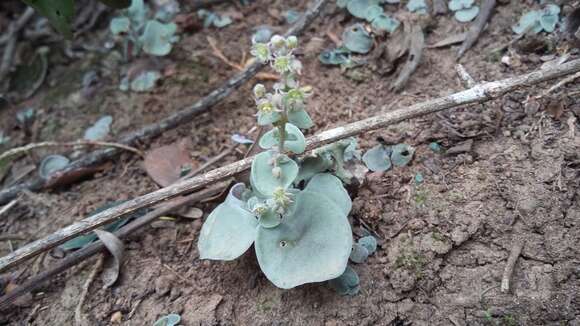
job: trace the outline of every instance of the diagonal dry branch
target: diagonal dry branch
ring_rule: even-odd
[[[379,129],[409,119],[452,108],[491,100],[522,87],[528,87],[549,80],[575,73],[580,71],[580,58],[549,69],[536,71],[519,76],[498,81],[483,83],[463,91],[414,105],[410,107],[395,110],[329,130],[320,133],[307,139],[307,148],[312,149],[335,141],[366,132]],[[85,219],[60,230],[42,239],[33,242],[0,259],[0,272],[5,270],[77,236],[88,232],[98,227],[112,222],[124,215],[173,197],[191,192],[244,171],[250,167],[253,157],[250,157],[213,170],[203,175],[185,180],[134,199]]]
[[[119,139],[117,143],[128,146],[155,138],[167,131],[186,123],[190,122],[197,116],[209,110],[220,101],[228,96],[236,89],[251,78],[264,66],[260,62],[255,62],[241,71],[212,92],[195,103],[180,110],[159,122],[148,125]],[[80,159],[73,162],[64,169],[56,172],[46,179],[37,177],[25,182],[0,191],[0,204],[6,203],[17,196],[23,190],[31,190],[36,191],[51,187],[56,184],[62,185],[66,182],[71,182],[95,172],[90,168],[108,161],[121,153],[120,148],[109,148],[92,152]],[[302,16],[285,34],[286,36],[301,34],[318,15],[328,0],[314,0]]]

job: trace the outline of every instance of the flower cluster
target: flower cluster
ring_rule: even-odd
[[[299,42],[295,36],[290,36],[286,38],[279,35],[274,35],[268,43],[253,42],[251,53],[255,56],[257,60],[263,63],[268,63],[272,66],[274,70],[280,74],[280,81],[273,85],[274,93],[267,92],[265,86],[261,84],[254,85],[254,95],[258,111],[258,125],[281,124],[290,122],[301,128],[308,128],[312,126],[312,122],[304,111],[306,98],[311,95],[312,89],[310,86],[300,87],[296,77],[301,73],[302,65],[300,61],[295,57],[294,52]]]

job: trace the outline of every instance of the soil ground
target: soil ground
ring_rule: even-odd
[[[356,235],[364,224],[381,239],[379,250],[364,264],[353,266],[361,278],[362,291],[354,297],[341,297],[324,284],[311,284],[291,290],[276,289],[261,273],[252,250],[234,262],[200,261],[195,244],[202,221],[179,220],[148,226],[126,240],[127,251],[120,281],[106,290],[100,276],[91,284],[82,310],[89,325],[109,325],[120,315],[122,325],[151,325],[158,317],[173,312],[181,314],[185,325],[580,325],[580,156],[579,103],[565,94],[577,87],[572,83],[536,107],[524,102],[553,84],[548,83],[514,92],[494,101],[425,117],[359,136],[359,145],[365,150],[375,145],[379,136],[389,143],[403,142],[417,147],[412,164],[383,173],[369,173],[355,194],[351,221]],[[46,82],[32,99],[0,114],[1,127],[12,139],[12,146],[47,140],[68,141],[81,138],[84,130],[105,113],[114,117],[110,139],[158,120],[203,96],[237,72],[212,55],[205,36],[210,35],[234,62],[249,52],[251,28],[266,23],[282,30],[286,28],[275,15],[289,9],[304,10],[307,1],[258,1],[242,8],[225,4],[212,8],[218,12],[239,11],[244,16],[225,28],[184,34],[173,53],[159,63],[170,65],[170,72],[160,87],[145,95],[118,91],[118,64],[113,51],[98,55],[87,51],[82,58],[72,60],[62,55],[61,43],[52,44],[51,65]],[[316,124],[312,133],[458,91],[464,87],[454,69],[457,46],[425,49],[421,64],[402,93],[388,90],[397,72],[381,73],[371,65],[344,73],[337,68],[322,65],[316,57],[321,49],[332,46],[326,31],[339,35],[353,19],[331,3],[299,39],[306,49],[302,81],[315,89],[308,108]],[[159,188],[147,175],[139,158],[126,153],[91,179],[55,191],[23,195],[11,213],[0,218],[1,232],[24,235],[27,241],[12,241],[14,247],[47,235],[82,218],[107,201],[131,198]],[[248,132],[254,124],[254,104],[250,93],[255,79],[194,121],[167,133],[141,149],[146,150],[187,138],[191,141],[191,158],[199,165],[231,145],[230,134]],[[531,1],[513,1],[500,5],[477,45],[460,61],[477,82],[510,77],[539,67],[547,55],[557,54],[558,48],[536,53],[510,49],[511,66],[503,63],[491,51],[513,40],[510,28],[523,12],[536,5]],[[98,258],[93,258],[54,279],[0,315],[0,325],[74,325],[74,313],[84,285]],[[425,39],[429,45],[470,26],[456,22],[450,14],[433,18]],[[515,266],[511,293],[501,293],[499,287],[507,258],[518,238],[526,242]],[[29,105],[39,111],[31,138],[15,127],[14,112]],[[56,263],[59,259],[48,255],[13,270],[19,281]],[[108,39],[107,17],[80,41],[99,47]],[[91,70],[101,76],[91,97],[82,96],[81,77]],[[37,163],[48,151],[38,151],[15,162],[12,175]],[[465,147],[452,156],[431,151],[429,143],[438,142],[444,149]],[[244,154],[235,152],[219,164],[237,161]],[[200,205],[206,216],[217,203]],[[10,252],[6,242],[0,244],[0,256]],[[405,16],[404,6],[392,12]],[[423,175],[423,182],[416,182],[417,174]]]

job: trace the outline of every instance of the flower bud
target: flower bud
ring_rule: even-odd
[[[296,36],[289,36],[286,40],[286,45],[290,50],[295,49],[298,45],[298,40]]]
[[[264,97],[266,93],[266,89],[264,85],[262,84],[256,84],[253,89],[254,95],[257,98],[262,98]]]
[[[278,35],[274,35],[271,39],[271,41],[270,41],[272,45],[275,49],[280,49],[286,46],[286,41],[283,36]]]
[[[276,178],[278,179],[281,178],[282,174],[282,172],[281,168],[277,166],[272,169],[272,175]]]

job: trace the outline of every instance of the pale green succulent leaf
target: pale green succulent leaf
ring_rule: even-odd
[[[370,235],[361,238],[357,241],[360,245],[366,248],[369,254],[370,255],[374,253],[377,249],[378,245],[376,238]]]
[[[366,152],[362,157],[363,162],[364,162],[368,169],[374,172],[383,172],[389,170],[392,166],[390,158],[391,152],[390,148],[381,144],[375,146]]]
[[[314,124],[308,113],[304,110],[302,109],[300,110],[295,110],[288,112],[288,121],[297,127],[302,129],[306,129],[311,128]]]
[[[423,0],[410,0],[407,4],[407,9],[411,12],[415,12],[419,14],[427,14],[427,10],[428,8],[427,3]]]
[[[397,20],[389,16],[384,14],[380,14],[373,19],[371,24],[374,29],[382,31],[386,31],[390,33],[392,33],[400,26],[400,22]]]
[[[474,0],[450,0],[448,6],[450,11],[457,11],[471,8],[474,4]]]
[[[352,262],[359,264],[360,264],[366,261],[369,255],[369,251],[363,246],[357,243],[354,243],[353,246],[352,251],[349,258]]]
[[[356,295],[360,290],[360,279],[357,273],[348,265],[344,272],[340,277],[330,280],[329,284],[335,291],[341,295]]]
[[[292,152],[296,154],[300,154],[303,153],[306,147],[306,143],[305,138],[299,128],[290,123],[286,123],[285,125],[286,135],[285,133],[284,149]],[[259,142],[260,147],[264,149],[269,149],[274,147],[278,145],[280,140],[280,131],[277,127],[264,134],[261,138]]]
[[[373,44],[373,40],[362,24],[356,23],[346,28],[342,35],[342,40],[345,47],[352,52],[361,54],[365,54],[369,52]]]
[[[378,5],[380,1],[378,0],[352,0],[348,2],[346,6],[348,11],[354,16],[358,18],[365,19],[369,7],[373,6]]]
[[[286,289],[292,288],[302,284],[325,281],[339,277],[345,271],[352,246],[352,232],[349,224],[342,211],[332,202],[320,194],[307,191],[303,191],[296,196],[296,208],[293,215],[285,217],[280,225],[272,229],[259,228],[255,244],[256,253],[260,267],[268,279],[278,287]]]
[[[456,19],[460,22],[469,22],[476,18],[479,13],[479,7],[477,6],[473,6],[470,8],[464,9],[456,11],[454,15]]]
[[[272,162],[278,154],[273,151],[267,151],[256,155],[252,163],[250,181],[251,179],[252,188],[263,197],[269,197],[273,195],[274,191],[278,188],[282,188],[287,189],[295,179],[298,174],[299,169],[297,163],[286,156],[282,155],[283,159],[279,161],[277,165],[280,169],[280,175],[276,177],[273,173],[273,167]]]
[[[301,162],[298,175],[295,181],[295,185],[302,181],[307,181],[311,179],[315,175],[319,173],[328,171],[332,166],[333,162],[330,156],[325,154],[321,154],[313,157],[312,156],[304,158]]]
[[[345,216],[349,214],[352,207],[352,201],[348,193],[344,187],[340,179],[329,173],[320,173],[313,176],[308,183],[304,190],[317,193],[327,198],[337,205]]]
[[[111,32],[115,35],[124,34],[129,32],[130,28],[130,22],[129,18],[125,17],[116,17],[111,20],[110,27]]]
[[[413,147],[406,144],[397,144],[392,147],[391,161],[394,166],[400,167],[404,166],[410,163],[412,159],[415,150]]]
[[[201,259],[222,260],[232,260],[242,255],[251,246],[255,239],[258,222],[254,216],[249,210],[245,209],[245,202],[240,199],[241,193],[245,190],[245,186],[241,183],[233,186],[224,202],[214,209],[210,214],[203,225],[199,236],[198,245],[199,254]]]
[[[262,111],[258,112],[258,118],[257,120],[259,125],[262,126],[269,125],[278,122],[282,117],[280,113],[275,111],[271,112],[260,112]]]
[[[518,23],[512,27],[513,32],[517,34],[522,34],[526,32],[538,34],[542,29],[540,21],[541,16],[541,12],[533,10],[526,13],[521,17]]]
[[[172,49],[172,41],[177,28],[177,26],[173,23],[164,24],[155,20],[149,20],[145,26],[144,32],[140,39],[144,51],[149,54],[157,56],[164,56],[170,53]]]
[[[371,22],[380,15],[382,15],[384,12],[383,8],[381,6],[377,5],[372,5],[368,7],[366,11],[365,18],[368,22]]]

